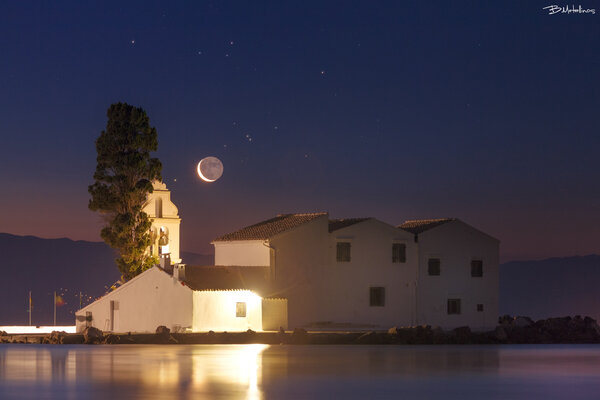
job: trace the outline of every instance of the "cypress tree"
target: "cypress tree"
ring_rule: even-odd
[[[115,103],[109,107],[107,113],[108,121],[105,129],[96,140],[97,160],[96,170],[93,177],[95,182],[87,188],[91,196],[88,206],[90,210],[100,212],[106,225],[101,229],[101,236],[106,243],[117,251],[118,255],[116,262],[124,280],[129,280],[158,262],[147,250],[151,243],[150,230],[151,222],[147,214],[141,211],[149,193],[153,192],[152,181],[161,179],[162,166],[159,160],[150,156],[150,152],[158,150],[157,130],[150,126],[148,117],[144,109],[124,103]]]

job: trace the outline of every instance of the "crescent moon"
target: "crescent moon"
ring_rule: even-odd
[[[210,179],[203,175],[201,169],[201,165],[204,160],[202,160],[198,163],[197,168],[197,172],[201,179],[207,182],[213,182],[217,179]]]

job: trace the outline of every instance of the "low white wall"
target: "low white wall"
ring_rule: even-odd
[[[245,331],[249,329],[256,331],[262,330],[262,300],[260,296],[248,290],[233,290],[227,291],[197,291],[193,292],[193,332],[210,331]],[[236,304],[239,302],[246,303],[246,317],[236,317]]]
[[[262,299],[262,330],[279,330],[280,327],[287,329],[288,325],[287,304],[287,299],[281,299],[278,298],[274,299]]]
[[[67,333],[76,333],[76,325],[70,326],[0,326],[0,331],[4,331],[8,334],[37,334],[50,333],[54,331],[63,331]]]
[[[157,326],[162,325],[166,326],[172,330],[177,327],[185,328],[192,326],[192,290],[182,284],[157,267],[153,267],[102,298],[76,312],[76,324],[78,333],[86,327],[86,313],[91,311],[92,317],[91,325],[103,331],[111,331],[111,315],[112,313],[112,332],[155,332]],[[115,309],[111,312],[111,300]]]

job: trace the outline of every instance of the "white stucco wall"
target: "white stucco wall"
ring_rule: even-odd
[[[324,268],[327,262],[326,254],[328,229],[328,215],[324,215],[293,229],[271,238],[269,244],[273,249],[273,263],[271,273],[274,280],[274,292],[268,295],[276,297],[283,297],[288,299],[288,326],[292,329],[296,327],[301,327],[313,322],[322,320],[324,302],[331,301],[321,292],[321,284],[324,277]]]
[[[245,240],[247,241],[222,242],[218,241],[212,243],[215,247],[215,265],[228,266],[270,266],[270,249],[265,245],[265,241],[259,240]]]
[[[288,327],[287,299],[275,298],[276,299],[266,298],[262,300],[262,329],[276,331],[280,328],[287,329]]]
[[[158,325],[164,325],[173,330],[176,326],[184,328],[192,326],[192,290],[178,282],[157,267],[153,267],[136,277],[117,289],[91,304],[76,312],[76,319],[77,331],[82,331],[86,327],[85,317],[87,311],[92,313],[91,325],[103,331],[109,331],[111,324],[111,300],[115,305],[113,328],[113,332],[155,332]]]
[[[288,327],[293,328],[323,322],[353,325],[375,325],[385,329],[397,325],[411,325],[416,321],[415,302],[415,287],[418,253],[411,234],[374,219],[368,220],[328,233],[328,217],[324,216],[271,239],[269,244],[275,249],[274,272],[277,291],[273,295],[288,298]],[[351,242],[351,262],[336,262],[336,244],[338,240]],[[385,287],[385,307],[370,307],[369,287]],[[404,243],[406,247],[406,263],[392,263],[392,243]]]
[[[194,332],[215,331],[245,331],[249,329],[256,331],[262,330],[262,298],[250,291],[246,290],[224,290],[222,291],[195,291],[193,294],[193,323],[192,328]],[[246,303],[246,317],[236,317],[236,304],[239,302]]]
[[[323,291],[331,299],[322,304],[332,322],[371,325],[386,329],[393,326],[405,326],[414,325],[416,319],[415,310],[415,287],[418,253],[411,234],[375,219],[370,219],[333,232],[329,236],[328,251],[328,263]],[[336,262],[336,247],[338,242],[351,242],[351,262]],[[385,287],[385,306],[370,306],[370,287]],[[403,243],[406,247],[406,261],[402,263],[392,263],[392,243]]]
[[[420,234],[418,239],[419,253],[418,312],[418,324],[437,325],[447,329],[463,326],[469,326],[474,330],[492,329],[497,325],[498,313],[499,267],[499,241],[479,231],[460,221],[456,220],[427,231]],[[439,258],[441,263],[439,276],[428,276],[428,261],[430,257]],[[447,314],[447,299],[461,299],[461,314]],[[471,260],[483,260],[483,277],[471,277]],[[477,312],[477,304],[483,304],[484,312]]]
[[[143,207],[143,211],[152,218],[158,217],[165,218],[179,218],[178,214],[178,210],[174,203],[171,200],[171,193],[163,182],[153,181],[153,192],[149,195],[147,200]],[[161,199],[162,215],[157,215],[156,199]]]

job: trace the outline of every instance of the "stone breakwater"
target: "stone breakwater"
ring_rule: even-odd
[[[251,330],[241,332],[172,333],[167,327],[159,326],[154,334],[126,334],[105,333],[95,328],[87,328],[84,332],[76,334],[55,331],[48,335],[10,335],[0,331],[0,343],[74,344],[254,344],[390,344],[570,344],[581,344],[600,343],[600,328],[593,318],[579,316],[571,317],[551,318],[535,321],[527,317],[502,316],[495,330],[486,332],[474,332],[468,327],[461,327],[447,331],[427,325],[412,327],[393,327],[386,331],[350,332],[322,332],[308,331],[298,328],[293,331],[257,332]]]

